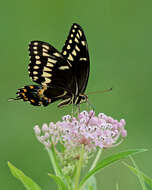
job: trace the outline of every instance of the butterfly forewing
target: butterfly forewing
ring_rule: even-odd
[[[78,89],[79,93],[84,93],[85,90],[87,85],[89,75],[90,65],[88,49],[86,38],[82,29],[78,24],[73,24],[69,33],[68,37],[62,50],[62,55],[69,61],[72,66],[75,77],[75,79],[78,85]]]
[[[30,63],[29,66],[29,74],[33,81],[43,85],[51,86],[55,86],[71,90],[73,86],[73,81],[75,80],[70,80],[73,78],[72,67],[70,63],[62,56],[62,54],[57,51],[54,47],[49,44],[45,42],[37,41],[32,41],[29,46]]]

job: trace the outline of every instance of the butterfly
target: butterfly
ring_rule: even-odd
[[[71,28],[69,34],[61,52],[60,52],[48,43],[41,41],[31,41],[29,45],[29,50],[30,62],[28,67],[29,75],[32,80],[39,85],[31,85],[18,89],[17,93],[17,97],[12,100],[18,100],[29,101],[32,105],[37,106],[41,105],[46,106],[56,101],[61,100],[57,107],[59,107],[70,104],[74,104],[78,105],[83,102],[86,102],[88,98],[84,93],[86,89],[88,81],[90,68],[90,64],[87,41],[83,29],[78,24],[74,23]]]

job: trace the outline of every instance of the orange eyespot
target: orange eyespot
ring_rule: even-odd
[[[39,96],[42,96],[44,91],[45,90],[41,89],[38,91]]]
[[[27,92],[27,89],[23,89],[24,92]]]
[[[32,89],[35,87],[31,85],[30,84],[29,88]]]
[[[31,99],[30,102],[35,103],[35,100]]]
[[[22,93],[21,94],[24,98],[25,96],[26,98],[25,93]]]

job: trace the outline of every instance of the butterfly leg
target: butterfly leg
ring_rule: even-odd
[[[79,115],[80,112],[80,104],[77,105],[77,111]]]
[[[76,108],[75,115],[77,115],[77,118],[80,112],[80,104],[76,104]]]
[[[93,105],[87,100],[87,102],[86,102],[88,107],[94,111],[95,109]]]
[[[74,104],[72,104],[72,114],[71,112],[73,118],[74,116]]]

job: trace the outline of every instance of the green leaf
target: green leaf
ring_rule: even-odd
[[[103,160],[99,161],[99,162],[96,166],[95,168],[88,172],[88,174],[84,177],[80,183],[80,187],[79,185],[80,189],[86,182],[90,177],[94,175],[102,169],[111,164],[122,159],[134,154],[140,153],[146,151],[146,149],[137,149],[133,150],[130,150],[118,153],[114,155],[110,156],[107,158]]]
[[[143,176],[139,174],[141,173],[138,173],[137,175],[137,176],[141,185],[141,186],[143,190],[147,190],[146,186],[144,182]],[[130,155],[130,158],[136,170],[139,171],[139,169],[136,163],[132,157]]]
[[[152,178],[149,177],[139,170],[131,166],[124,162],[122,163],[129,168],[135,175],[139,175],[142,176],[146,184],[152,189]]]
[[[54,175],[49,173],[48,175],[53,179],[54,179],[56,183],[58,186],[59,190],[68,190],[68,189],[65,184],[63,180],[62,181],[61,177],[57,176]]]
[[[18,169],[13,165],[9,162],[8,161],[8,166],[13,176],[15,177],[23,183],[24,187],[28,190],[41,190],[40,186],[34,182],[31,178],[27,177],[22,171]]]
[[[90,180],[87,180],[87,181],[82,189],[83,190],[97,190],[96,179],[94,176],[92,176],[88,179]]]
[[[117,182],[116,186],[116,190],[119,190],[119,187]]]
[[[59,165],[57,157],[54,146],[53,147],[53,143],[51,149],[47,149],[49,155],[53,168],[56,175],[62,177],[63,175],[62,171]]]

